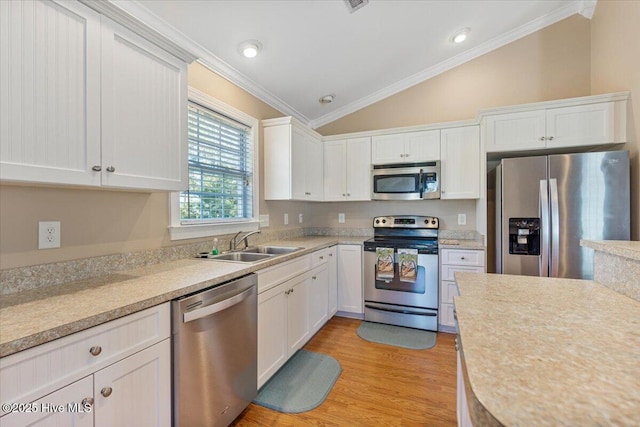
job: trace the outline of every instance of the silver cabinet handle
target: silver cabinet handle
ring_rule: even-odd
[[[322,260],[324,259],[324,256],[320,256],[319,259]]]
[[[342,193],[342,196],[344,197],[347,195],[344,193]]]
[[[347,196],[349,197],[352,195],[349,193],[347,193]]]
[[[84,409],[88,408],[94,405],[94,399],[91,397],[87,397],[89,398],[84,398],[81,403],[81,404],[83,408]]]
[[[317,280],[317,276],[312,276],[312,280]]]
[[[331,253],[328,254],[329,257],[333,257],[333,254]]]
[[[293,287],[290,291],[290,293],[293,293],[294,291]]]
[[[115,167],[113,166],[108,166],[106,169],[107,172],[115,172]]]
[[[90,354],[94,356],[97,356],[101,354],[102,350],[101,346],[92,346],[89,351],[90,351]]]
[[[94,165],[92,168],[93,171],[98,172],[102,170],[100,169],[102,169],[100,165]]]
[[[539,138],[540,141],[544,141],[546,138],[543,136]]]
[[[552,140],[555,138],[552,136],[547,138],[547,139],[551,141]]]
[[[101,395],[104,397],[108,397],[112,394],[112,390],[113,391],[111,387],[103,387],[101,391]]]
[[[463,256],[462,255],[461,260],[465,260],[465,257]]]

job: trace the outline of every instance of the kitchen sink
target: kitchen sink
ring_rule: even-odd
[[[303,248],[298,247],[280,246],[268,246],[261,246],[251,247],[246,249],[241,252],[244,253],[269,254],[275,255],[279,255],[291,253]]]
[[[251,263],[294,252],[303,248],[300,247],[276,246],[263,245],[261,246],[250,247],[246,249],[229,252],[217,255],[213,255],[208,253],[202,253],[198,254],[197,258],[211,260],[225,261]]]
[[[245,262],[250,263],[260,261],[274,256],[273,254],[261,253],[255,253],[239,251],[237,252],[232,252],[219,255],[208,255],[198,256],[201,258],[211,260],[226,261]]]

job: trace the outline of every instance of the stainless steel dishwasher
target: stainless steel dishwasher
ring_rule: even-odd
[[[251,274],[234,281],[181,298],[172,302],[174,425],[183,427],[202,426],[214,427],[228,426],[257,395],[257,275]]]

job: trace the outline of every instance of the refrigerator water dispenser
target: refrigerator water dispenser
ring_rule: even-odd
[[[509,218],[509,254],[518,255],[540,255],[540,218]]]

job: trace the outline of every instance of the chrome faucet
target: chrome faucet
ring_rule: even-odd
[[[260,230],[256,230],[246,233],[242,238],[238,239],[237,240],[238,236],[242,233],[242,231],[238,232],[234,236],[230,241],[229,250],[232,251],[237,250],[238,245],[243,241],[245,242],[245,249],[248,248],[248,237],[254,234],[257,234],[261,232]]]

